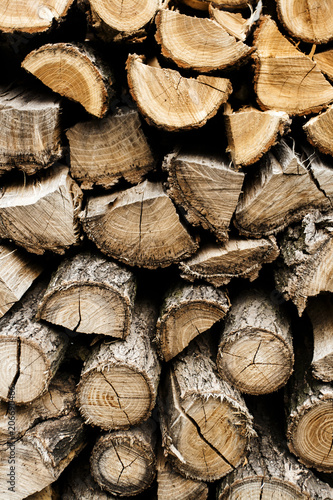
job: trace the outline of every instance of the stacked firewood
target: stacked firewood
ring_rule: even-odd
[[[166,500],[295,498],[333,500],[333,235],[333,49],[333,0],[48,0],[16,0],[0,4],[0,55],[4,71],[0,79],[0,499],[113,499],[117,497]]]

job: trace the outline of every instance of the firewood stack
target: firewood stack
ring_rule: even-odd
[[[14,0],[0,4],[0,55],[3,69],[0,82],[0,500],[103,499],[128,498],[170,500],[275,498],[333,500],[333,157],[333,0],[48,0]]]

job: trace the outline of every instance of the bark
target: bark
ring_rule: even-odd
[[[129,333],[132,309],[134,305],[134,299],[136,291],[136,281],[132,272],[123,267],[96,254],[87,251],[78,254],[71,258],[63,260],[57,270],[53,275],[43,298],[38,307],[37,318],[62,326],[76,332],[101,334],[124,339]]]
[[[102,491],[98,484],[94,480],[91,475],[89,461],[80,459],[73,467],[71,467],[66,477],[65,485],[61,493],[61,500],[117,500],[119,498],[104,491]]]

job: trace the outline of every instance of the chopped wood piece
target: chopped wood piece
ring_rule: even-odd
[[[333,155],[333,107],[331,104],[326,111],[319,115],[311,118],[308,122],[303,125],[303,129],[305,130],[309,142],[319,149],[322,152],[328,154]]]
[[[333,39],[333,19],[332,14],[333,4],[333,0],[327,0],[324,2],[316,0],[276,0],[278,14],[281,22],[291,35],[306,42],[317,44],[326,43]]]
[[[136,281],[132,272],[121,266],[89,252],[83,252],[71,258],[64,260],[52,277],[42,301],[38,306],[37,318],[62,326],[76,332],[101,334],[124,339],[129,334],[131,315],[136,289]]]
[[[148,419],[155,404],[160,373],[160,365],[155,348],[152,343],[157,318],[157,314],[152,304],[142,301],[136,304],[133,316],[130,333],[125,341],[104,341],[94,348],[84,365],[78,389],[78,402],[81,413],[86,422],[92,425],[97,425],[106,430],[127,429]]]
[[[188,68],[203,72],[208,72],[240,64],[248,58],[253,50],[252,48],[237,40],[231,35],[220,25],[214,21],[206,18],[198,18],[178,13],[170,10],[162,9],[157,14],[156,19],[157,31],[155,37],[157,41],[161,46],[163,56],[174,61],[180,68]]]
[[[220,376],[242,392],[255,395],[272,393],[285,385],[292,371],[294,359],[291,329],[289,320],[285,313],[275,304],[271,301],[269,297],[263,290],[252,289],[241,292],[233,299],[233,303],[226,320],[224,329],[222,333],[218,350],[217,365]]]
[[[144,181],[142,184],[121,192],[89,198],[85,212],[81,216],[83,227],[89,238],[99,247],[102,252],[127,264],[151,269],[168,266],[194,253],[198,246],[181,223],[171,200],[164,192],[161,184]]]
[[[168,193],[175,203],[183,207],[186,211],[185,216],[189,223],[193,225],[200,225],[204,228],[212,231],[220,241],[228,240],[228,231],[232,216],[236,208],[243,184],[244,174],[233,169],[225,156],[216,156],[193,152],[183,151],[165,156],[163,167],[168,173]]]
[[[80,103],[89,113],[100,118],[104,116],[108,109],[110,99],[115,92],[112,88],[113,80],[109,67],[105,65],[95,51],[92,50],[88,45],[63,43],[57,43],[53,44],[46,44],[31,52],[26,56],[22,63],[22,67],[27,71],[42,81],[43,83],[54,91],[67,98]]]
[[[119,500],[119,498],[104,491],[102,491],[98,484],[94,480],[91,475],[89,460],[87,460],[81,455],[74,465],[70,465],[65,473],[65,481],[63,481],[63,487],[61,493],[61,500]]]
[[[48,250],[61,254],[72,245],[78,244],[80,235],[79,231],[78,216],[81,207],[82,193],[80,189],[68,174],[68,168],[61,165],[40,173],[37,177],[9,184],[8,182],[2,186],[2,195],[0,199],[0,237],[13,240],[16,244],[22,246],[30,252],[41,254]]]
[[[218,8],[227,9],[242,8],[246,8],[256,0],[180,0],[185,4],[195,9],[200,10],[207,10],[210,5]]]
[[[326,295],[324,296],[318,296],[309,300],[306,311],[311,321],[313,328],[313,333],[314,345],[312,362],[311,367],[313,376],[325,382],[333,382],[333,307],[331,295]]]
[[[107,116],[101,120],[96,120],[77,124],[66,132],[69,141],[71,162],[70,171],[73,178],[80,182],[82,189],[91,189],[95,185],[109,188],[115,184],[123,177],[129,182],[136,184],[143,181],[144,176],[154,167],[155,163],[153,156],[141,127],[138,112],[133,109],[122,107],[112,114]]]
[[[47,167],[56,160],[60,158],[62,153],[60,138],[61,131],[60,126],[60,106],[59,99],[50,93],[43,93],[20,87],[6,87],[0,86],[0,126],[1,130],[0,141],[0,175],[15,167],[30,175],[41,169]]]
[[[232,278],[238,277],[247,278],[251,281],[256,279],[263,264],[271,262],[277,258],[279,251],[274,237],[268,237],[270,238],[254,240],[248,239],[244,240],[234,238],[228,241],[224,246],[218,245],[208,244],[200,248],[198,252],[191,258],[180,263],[181,276],[190,281],[197,279],[203,279],[216,287],[229,283]]]
[[[209,4],[209,12],[210,18],[214,20],[218,23],[231,35],[235,37],[235,38],[244,42],[246,39],[249,31],[255,22],[259,19],[262,7],[262,2],[259,0],[256,8],[249,18],[245,18],[239,13],[225,11],[218,8],[214,8],[212,3]]]
[[[41,283],[37,283],[0,321],[0,364],[1,368],[0,387],[0,399],[6,401],[12,400],[17,404],[25,404],[41,396],[47,391],[49,384],[64,356],[68,342],[65,336],[58,332],[51,326],[36,322],[35,317],[38,302],[44,294],[46,287]]]
[[[232,90],[230,80],[222,78],[200,75],[195,79],[182,77],[179,72],[171,69],[151,67],[143,63],[143,58],[135,54],[130,54],[126,63],[128,82],[131,94],[141,112],[149,124],[171,131],[196,128],[203,126],[207,120],[215,115],[222,103],[226,102]]]
[[[230,307],[230,303],[227,294],[223,291],[208,285],[200,285],[178,284],[170,289],[165,296],[157,323],[156,342],[161,353],[166,362],[182,351],[196,336],[210,328],[215,323],[223,318]]]
[[[333,78],[333,49],[331,49],[320,53],[314,54],[313,58],[320,70],[327,75],[330,80],[332,80]]]
[[[140,426],[134,427],[128,430],[110,432],[101,436],[97,441],[92,451],[91,460],[91,471],[92,475],[102,489],[112,494],[122,496],[126,495],[131,496],[139,494],[148,488],[151,484],[156,474],[155,442],[156,438],[153,429],[152,422],[147,421]]]
[[[55,21],[59,22],[62,18],[66,16],[68,10],[72,4],[74,0],[49,0],[46,2],[36,2],[36,0],[17,0],[13,2],[1,2],[0,9],[0,31],[7,33],[11,33],[19,31],[26,33],[36,33],[46,31],[52,26]]]
[[[287,114],[281,111],[270,110],[263,112],[251,107],[247,107],[233,113],[225,113],[225,120],[228,142],[228,146],[227,150],[231,155],[234,165],[249,165],[256,162],[276,143],[278,135],[283,135],[291,123]]]
[[[270,109],[284,111],[290,115],[302,115],[319,111],[333,100],[333,88],[325,78],[312,59],[300,51],[280,33],[275,23],[269,16],[265,16],[255,34],[255,44],[256,50],[254,57],[256,61],[255,78],[255,89],[260,107],[265,110]]]
[[[184,353],[179,355],[171,364],[161,391],[160,400],[162,443],[174,467],[187,477],[201,481],[213,481],[222,477],[239,466],[245,458],[249,444],[249,439],[252,434],[252,422],[251,417],[239,392],[216,375],[209,345],[205,340],[196,338]]]

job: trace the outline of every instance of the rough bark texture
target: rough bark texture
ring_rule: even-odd
[[[102,491],[98,484],[94,480],[91,475],[89,460],[79,459],[74,466],[70,466],[67,474],[66,475],[67,481],[61,493],[61,500],[117,500],[118,497],[112,495],[105,491]]]

